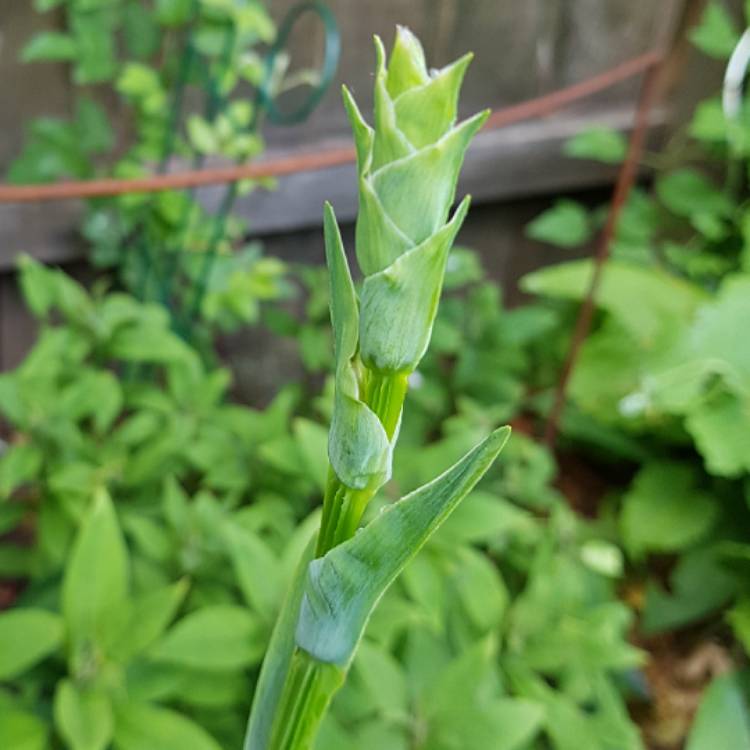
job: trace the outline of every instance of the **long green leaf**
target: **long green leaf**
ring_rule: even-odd
[[[432,482],[420,488],[389,508],[351,539],[310,564],[304,589],[296,633],[297,645],[319,661],[348,667],[371,614],[381,597],[403,568],[486,472],[508,439],[510,428],[506,427],[496,431],[453,466]]]

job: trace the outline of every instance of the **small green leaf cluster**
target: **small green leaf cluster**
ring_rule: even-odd
[[[21,273],[23,291],[41,326],[40,341],[21,367],[0,380],[0,406],[15,435],[0,464],[7,499],[0,506],[3,532],[12,532],[0,542],[1,576],[29,581],[13,608],[0,615],[0,738],[2,746],[145,749],[240,747],[253,682],[295,564],[319,516],[305,517],[325,486],[325,428],[298,414],[300,401],[284,390],[264,413],[224,402],[227,377],[222,371],[205,372],[190,349],[170,331],[164,312],[119,294],[89,293],[63,274],[26,261]],[[507,448],[501,467],[450,517],[385,596],[371,621],[348,680],[322,729],[317,748],[448,748],[460,739],[480,747],[501,731],[510,750],[544,742],[563,749],[583,731],[595,749],[602,734],[614,731],[622,748],[638,748],[617,689],[618,676],[636,667],[641,657],[625,641],[630,618],[613,591],[621,571],[617,548],[572,515],[550,484],[556,471],[548,453],[530,441],[517,437]],[[445,284],[453,290],[435,325],[435,351],[419,367],[424,377],[405,416],[391,494],[416,488],[461,457],[514,409],[488,414],[485,407],[497,397],[494,384],[443,376],[439,363],[463,326],[470,332],[465,349],[468,358],[487,353],[500,313],[495,286],[479,281],[476,261],[464,250],[449,267]],[[525,367],[523,353],[544,328],[529,319],[527,333],[513,344],[518,326],[503,327],[497,342],[511,357],[516,378]],[[431,410],[423,395],[444,389],[464,395],[461,414]],[[151,369],[141,377],[115,378],[132,364]],[[444,436],[424,449],[437,431]],[[368,513],[376,518],[382,499]],[[34,529],[33,543],[22,530]],[[577,654],[562,664],[562,653]]]
[[[241,745],[252,682],[266,644],[306,527],[295,528],[323,491],[326,433],[322,425],[298,413],[299,393],[287,387],[263,412],[228,403],[229,373],[205,367],[196,353],[172,331],[165,309],[100,289],[89,292],[65,274],[26,260],[21,264],[20,279],[26,302],[39,323],[39,340],[18,369],[0,376],[0,413],[13,432],[0,457],[0,578],[11,593],[13,580],[25,581],[13,608],[0,616],[0,746],[39,748],[134,748],[187,746],[206,749]]]
[[[30,122],[24,149],[11,166],[7,177],[13,182],[30,183],[109,176],[131,179],[164,170],[170,158],[198,167],[207,156],[240,162],[257,156],[264,148],[255,101],[247,86],[259,87],[265,65],[257,45],[274,40],[275,28],[262,4],[238,0],[108,0],[104,2],[62,0],[35,3],[39,13],[58,8],[63,12],[65,32],[40,32],[29,41],[21,56],[26,63],[68,62],[75,95],[74,118],[67,120],[44,117]],[[229,330],[258,321],[258,302],[286,294],[280,262],[260,259],[256,247],[243,247],[247,223],[221,210],[213,216],[190,193],[166,192],[152,196],[132,195],[90,201],[81,229],[95,265],[116,272],[119,282],[136,297],[168,306],[179,328],[200,342],[217,329]],[[183,101],[205,101],[205,111],[179,114]],[[119,101],[117,124],[110,120],[112,95]],[[256,188],[253,182],[242,183],[240,192]]]
[[[747,194],[750,123],[746,96],[737,115],[725,113],[719,96],[700,103],[675,148],[646,158],[655,171],[652,191],[636,188],[625,206],[596,299],[598,314],[572,374],[562,426],[563,438],[581,450],[613,462],[624,462],[634,470],[634,480],[606,504],[643,592],[641,627],[646,634],[662,633],[690,626],[712,628],[724,617],[739,645],[750,650],[749,591],[741,573],[750,545],[746,530],[750,521],[750,342],[745,329],[750,316],[750,206]],[[717,681],[706,693],[688,748],[746,745],[750,720],[742,679],[727,677]],[[521,283],[524,289],[543,298],[545,307],[564,316],[585,297],[593,270],[589,261],[571,261],[530,273]],[[712,1],[689,37],[703,52],[726,62],[740,39],[740,28],[723,3]],[[574,243],[573,205],[555,206],[530,225],[529,236],[566,248]],[[624,153],[620,136],[597,129],[574,138],[565,151],[573,157],[613,162]],[[582,240],[601,224],[603,213],[577,204]],[[653,571],[652,560],[673,559],[666,573]],[[539,393],[534,408],[544,412],[550,403]]]

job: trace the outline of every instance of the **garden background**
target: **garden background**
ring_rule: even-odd
[[[430,352],[412,376],[391,481],[377,498],[375,510],[434,477],[503,422],[515,429],[499,463],[406,570],[381,603],[316,746],[321,750],[660,749],[717,750],[750,747],[747,669],[750,609],[745,572],[750,548],[750,306],[747,106],[728,113],[720,98],[722,75],[747,23],[742,2],[467,2],[308,3],[298,19],[293,2],[229,0],[0,0],[0,78],[7,102],[0,115],[0,409],[3,419],[0,495],[0,696],[0,747],[79,750],[240,747],[258,670],[297,558],[314,526],[326,481],[326,434],[333,407],[333,356],[322,232],[323,200],[334,203],[349,253],[354,253],[357,180],[339,84],[346,82],[371,120],[372,34],[391,40],[397,23],[407,25],[423,40],[429,64],[440,67],[472,49],[460,116],[491,106],[496,114],[468,152],[458,191],[475,199],[450,261]],[[191,189],[48,199],[34,191],[64,181],[71,194],[94,178],[157,179],[230,165],[252,166],[246,180]]]

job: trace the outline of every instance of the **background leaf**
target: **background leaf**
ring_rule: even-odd
[[[150,656],[155,660],[207,670],[240,670],[250,665],[258,663],[262,657],[266,643],[261,622],[243,607],[230,605],[217,605],[205,607],[184,617],[151,650]]]
[[[104,489],[97,492],[76,539],[65,573],[62,590],[62,610],[70,636],[74,643],[81,646],[90,641],[105,649],[128,614],[128,594],[129,564],[127,552],[112,502]]]
[[[694,724],[687,743],[686,750],[716,750],[720,748],[737,748],[737,750],[750,748],[750,720],[746,697],[741,689],[738,675],[729,674],[715,678],[703,696]]]
[[[0,678],[5,680],[15,677],[57,650],[62,644],[64,630],[62,618],[57,614],[43,610],[18,608],[0,614]]]
[[[58,683],[55,695],[54,706],[55,723],[71,750],[106,750],[112,739],[114,728],[112,709],[108,696],[104,693],[93,690],[79,689],[71,680],[64,680]]]
[[[559,200],[554,205],[531,222],[526,228],[526,233],[530,238],[565,248],[572,248],[583,244],[591,238],[593,230],[588,213],[582,205],[574,201],[568,200]]]

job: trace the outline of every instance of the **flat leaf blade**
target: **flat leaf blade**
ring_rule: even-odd
[[[69,631],[82,641],[89,639],[100,645],[107,645],[127,611],[128,573],[128,555],[112,502],[108,494],[102,489],[98,493],[77,537],[73,551],[65,572],[62,591],[62,612]]]
[[[0,615],[0,679],[12,678],[21,673],[57,649],[63,641],[63,621],[58,615],[43,610],[31,609],[15,609]]]
[[[348,666],[375,605],[406,564],[485,473],[508,439],[510,428],[500,428],[437,479],[414,492],[389,508],[351,539],[310,564],[296,634],[296,644],[320,661]]]

